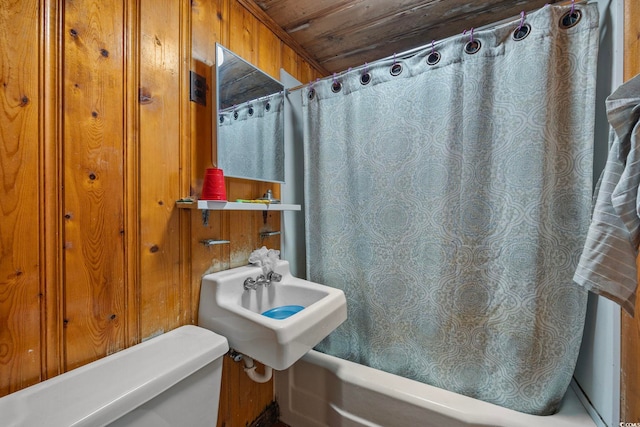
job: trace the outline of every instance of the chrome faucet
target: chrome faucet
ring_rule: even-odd
[[[263,286],[267,287],[271,285],[272,282],[280,282],[283,276],[279,274],[272,271],[270,271],[266,276],[262,274],[257,276],[255,280],[248,276],[244,281],[243,286],[245,290],[256,290],[259,286]]]
[[[269,278],[268,280],[265,276],[266,275],[258,275],[255,280],[256,286],[261,286],[259,285],[265,286],[269,286],[270,284]]]

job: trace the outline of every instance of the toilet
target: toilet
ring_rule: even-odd
[[[0,423],[3,427],[18,426],[124,426],[140,427],[185,426],[211,426],[216,424],[217,418],[222,370],[222,357],[229,350],[226,338],[199,327],[190,325],[181,327],[139,344],[53,378],[0,398]]]

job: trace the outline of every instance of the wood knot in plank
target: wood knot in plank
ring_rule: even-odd
[[[109,57],[109,51],[103,48],[100,51],[101,55],[104,57]]]
[[[12,280],[10,279],[14,279],[20,277],[23,273],[20,269],[16,269],[14,273],[7,276],[7,279]]]
[[[140,104],[148,104],[153,102],[153,100],[152,96],[149,91],[145,88],[140,88],[139,91],[139,100]]]
[[[159,247],[157,245],[153,245],[152,247],[151,245],[150,251],[151,253],[155,253],[159,251]]]

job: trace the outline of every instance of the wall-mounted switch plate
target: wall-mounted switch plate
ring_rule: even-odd
[[[190,70],[190,100],[199,104],[206,106],[206,102],[207,82],[205,77],[198,74]]]

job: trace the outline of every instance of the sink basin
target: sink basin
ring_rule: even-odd
[[[273,283],[269,286],[259,286],[254,290],[245,290],[243,285],[246,278],[254,279],[263,272],[260,267],[245,266],[203,276],[200,298],[198,325],[226,337],[231,348],[277,370],[283,370],[289,367],[347,319],[346,299],[342,290],[297,278],[291,275],[288,261],[279,261],[273,272],[283,275],[281,281]]]

